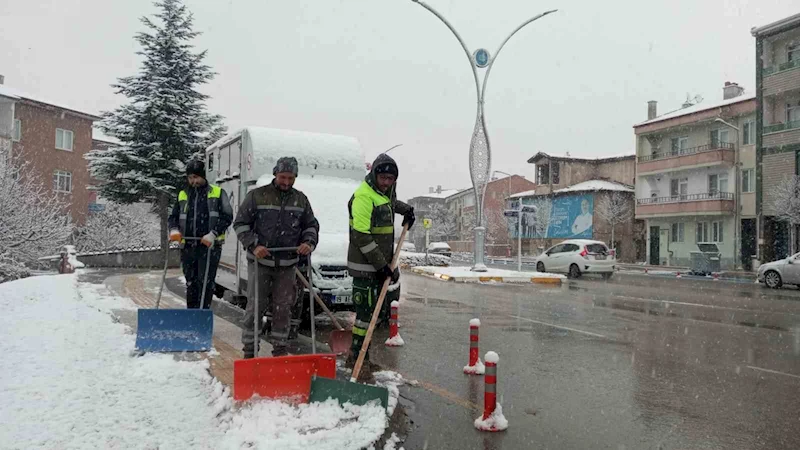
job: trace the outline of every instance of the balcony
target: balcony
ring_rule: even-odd
[[[796,60],[790,61],[776,66],[772,66],[763,68],[763,75],[765,78],[775,74],[795,68],[800,67],[800,60]]]
[[[800,121],[794,121],[790,122],[780,123],[764,126],[763,131],[762,144],[763,148],[771,148],[800,143]]]
[[[734,210],[734,194],[726,192],[710,192],[712,193],[691,194],[667,197],[645,198],[637,199],[635,218],[645,218],[702,214],[709,215],[733,214]]]
[[[735,145],[731,143],[714,143],[686,149],[655,153],[638,157],[637,174],[642,175],[660,173],[695,167],[701,167],[725,164],[734,165],[735,157]]]
[[[764,97],[768,97],[790,92],[800,89],[800,61],[790,61],[783,64],[764,69],[764,77],[762,83]]]

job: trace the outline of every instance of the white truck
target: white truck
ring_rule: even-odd
[[[256,127],[246,127],[229,134],[212,145],[205,152],[208,180],[219,185],[229,194],[235,216],[242,198],[253,188],[270,183],[273,178],[272,170],[278,158],[293,155],[298,161],[299,173],[294,186],[308,197],[320,226],[319,244],[312,255],[313,283],[320,296],[332,310],[352,310],[352,279],[347,272],[347,255],[349,226],[348,201],[365,176],[365,156],[357,139],[344,136]],[[246,306],[247,264],[244,251],[231,227],[222,250],[222,254],[216,278],[217,295],[240,307]],[[303,321],[307,321],[308,296],[306,294]]]

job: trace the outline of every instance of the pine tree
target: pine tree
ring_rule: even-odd
[[[97,181],[96,188],[104,198],[120,203],[144,202],[153,204],[160,218],[162,249],[167,240],[167,221],[170,205],[185,182],[185,163],[193,157],[200,157],[205,148],[226,133],[220,116],[207,113],[205,102],[209,97],[196,89],[211,80],[215,74],[204,62],[206,51],[195,53],[191,40],[200,34],[192,29],[192,15],[179,0],[163,0],[154,4],[161,10],[155,16],[161,23],[156,23],[145,16],[141,20],[147,30],[134,36],[143,49],[137,52],[144,60],[138,74],[118,79],[118,84],[112,85],[117,93],[128,97],[128,103],[111,112],[105,112],[99,127],[103,132],[119,140],[121,145],[103,150],[92,151],[87,156],[91,174]]]

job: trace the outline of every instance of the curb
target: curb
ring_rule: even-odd
[[[511,283],[526,283],[537,284],[556,285],[560,286],[563,282],[562,278],[544,277],[496,277],[480,277],[474,278],[460,277],[454,277],[444,274],[427,272],[413,267],[411,271],[416,274],[445,281],[449,281],[467,283],[492,282]]]

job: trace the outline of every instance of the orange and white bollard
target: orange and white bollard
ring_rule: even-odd
[[[479,338],[480,320],[476,318],[469,321],[470,334],[469,364],[463,368],[464,374],[477,375],[483,375],[485,371],[485,367],[479,356]]]
[[[386,346],[395,347],[403,346],[404,342],[402,338],[399,334],[398,327],[398,317],[399,301],[393,301],[390,306],[391,306],[390,325],[390,337],[386,340],[385,344]]]
[[[497,386],[497,365],[499,362],[499,357],[497,353],[491,351],[486,353],[485,357],[486,371],[485,376],[484,407],[484,411],[482,416],[475,419],[474,425],[478,430],[496,432],[508,429],[508,422],[502,413],[502,407],[497,401],[496,384]]]
[[[713,280],[714,281],[720,281],[719,277],[719,273],[716,273],[716,272],[712,274]]]
[[[676,278],[682,278],[681,272],[679,270],[676,275]]]

